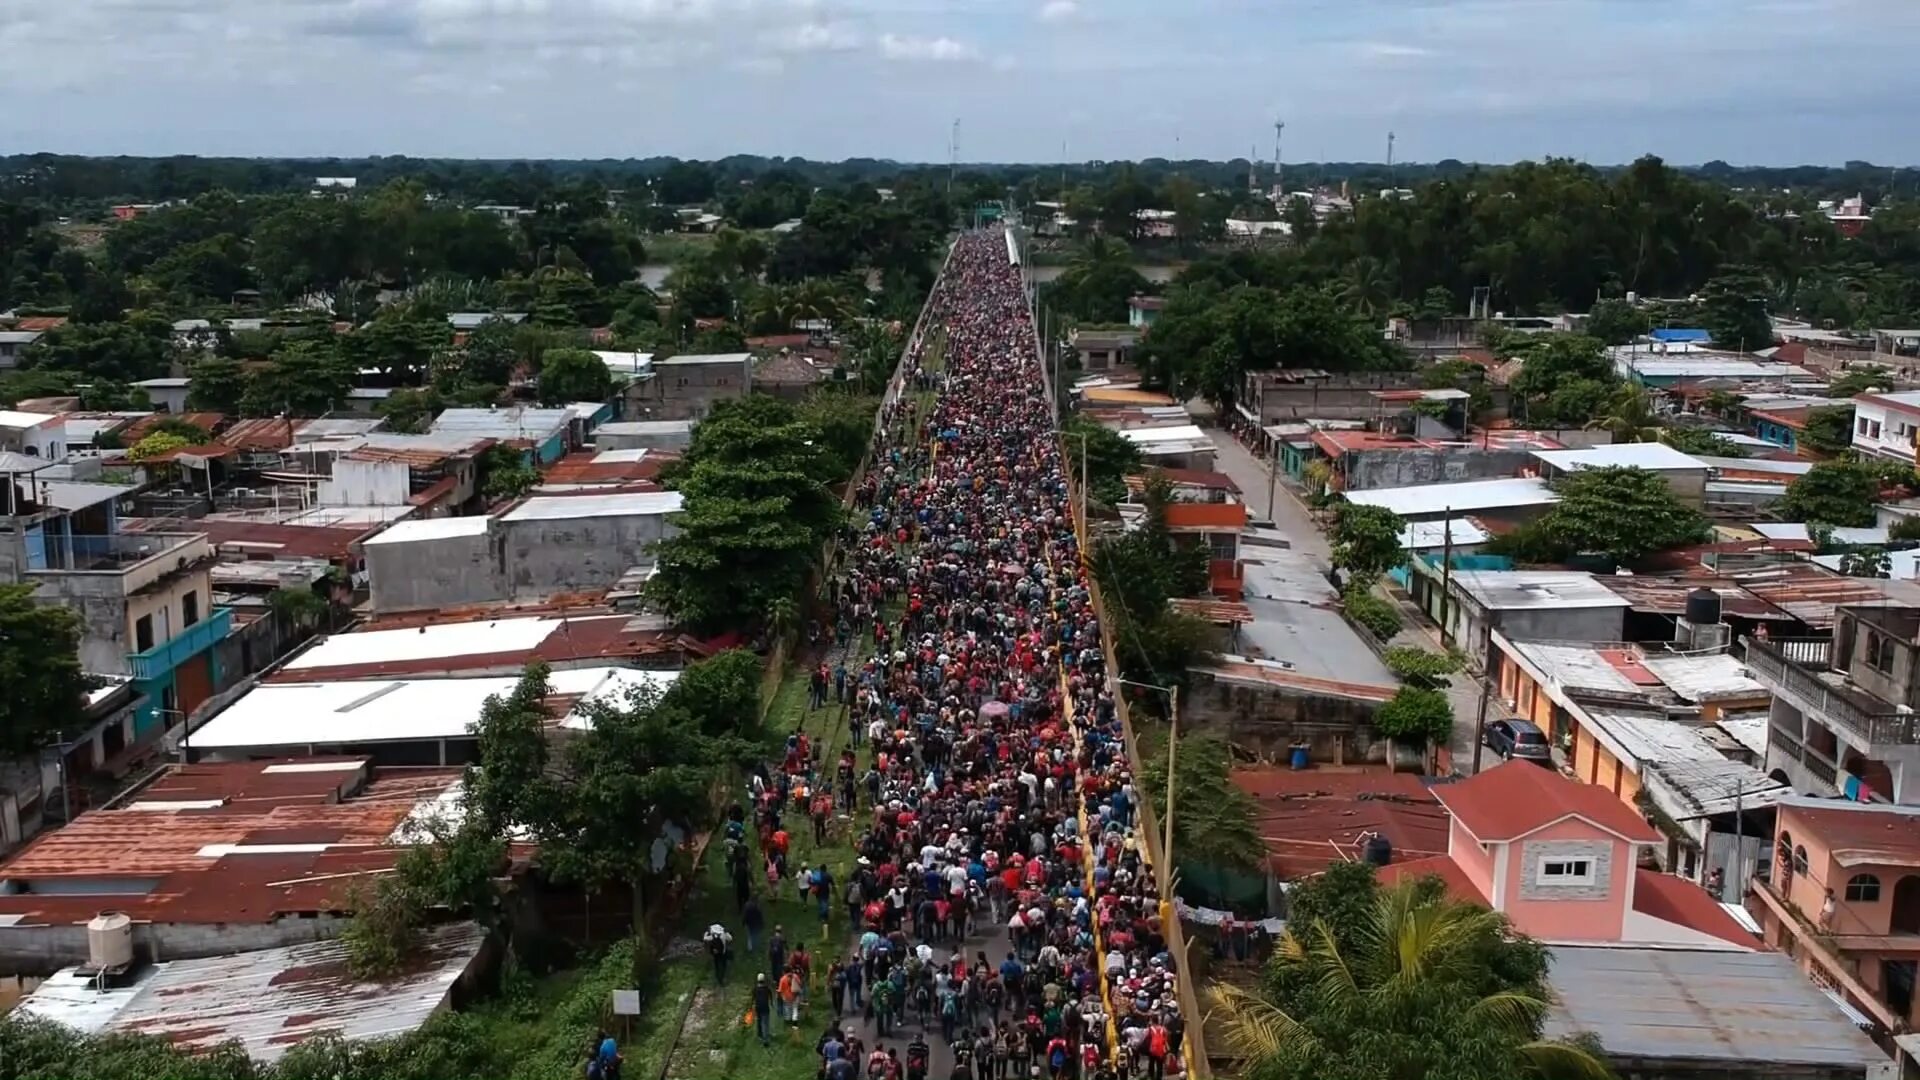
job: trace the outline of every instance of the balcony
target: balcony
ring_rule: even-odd
[[[36,559],[30,571],[34,576],[54,579],[75,575],[117,576],[121,594],[132,596],[172,575],[213,560],[213,552],[204,535],[154,532],[47,537],[43,559]],[[97,596],[97,585],[86,589]]]
[[[1746,638],[1746,665],[1757,680],[1801,710],[1844,732],[1850,741],[1870,747],[1875,746],[1920,744],[1920,718],[1911,712],[1902,712],[1847,682],[1845,675],[1828,669],[1829,642],[1824,639],[1762,639]]]
[[[232,628],[232,613],[230,608],[214,608],[207,618],[169,639],[145,651],[128,655],[129,671],[134,679],[144,681],[162,678],[188,660],[204,651],[226,637]]]

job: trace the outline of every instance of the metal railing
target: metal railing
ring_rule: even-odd
[[[137,680],[151,680],[161,678],[188,660],[209,648],[227,636],[232,630],[232,611],[228,608],[214,608],[207,618],[149,649],[128,655],[129,673]]]
[[[1828,642],[1823,639],[1762,640],[1746,638],[1746,664],[1755,677],[1771,689],[1792,699],[1803,712],[1812,712],[1826,722],[1845,729],[1855,739],[1870,745],[1920,745],[1920,718],[1913,713],[1862,707],[1862,700],[1874,700],[1861,691],[1847,691],[1818,677],[1816,670],[1826,670]],[[1795,656],[1811,656],[1813,643],[1821,646],[1817,668]]]

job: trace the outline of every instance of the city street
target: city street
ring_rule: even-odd
[[[1330,547],[1296,492],[1283,481],[1270,484],[1267,465],[1223,428],[1209,428],[1209,434],[1216,446],[1216,470],[1232,478],[1242,491],[1242,497],[1252,517],[1269,519],[1296,549],[1323,563],[1330,558]],[[1457,674],[1446,691],[1454,711],[1454,725],[1450,748],[1454,771],[1465,776],[1474,772],[1475,731],[1481,703],[1481,683],[1477,671]],[[1441,651],[1437,628],[1422,618],[1400,593],[1382,587],[1386,595],[1400,603],[1405,627],[1390,644]],[[1512,714],[1495,694],[1487,702],[1488,721]],[[1273,492],[1272,503],[1268,502],[1269,489]],[[1496,763],[1492,758],[1482,764]]]

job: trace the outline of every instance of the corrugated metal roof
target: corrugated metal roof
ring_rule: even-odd
[[[1501,610],[1627,607],[1627,602],[1612,592],[1591,573],[1575,571],[1526,570],[1514,571],[1463,570],[1454,572],[1450,579],[1460,590],[1488,610]]]
[[[506,522],[545,520],[562,520],[595,517],[649,516],[677,513],[682,507],[683,497],[679,492],[655,491],[651,492],[633,492],[611,495],[586,495],[571,497],[536,497],[527,499],[503,515],[502,520]]]
[[[1730,1068],[1748,1069],[1753,1061],[1775,1066],[1834,1065],[1863,1070],[1886,1062],[1886,1055],[1797,970],[1790,958],[1774,952],[1557,946],[1550,948],[1549,978],[1554,1000],[1544,1032],[1551,1039],[1585,1033],[1597,1036],[1608,1054],[1624,1058],[1726,1062]]]
[[[1715,701],[1731,698],[1766,698],[1766,688],[1749,676],[1741,663],[1729,654],[1673,654],[1647,653],[1640,662],[1678,696],[1689,702]]]
[[[1662,809],[1679,822],[1735,811],[1737,807],[1749,811],[1772,805],[1793,792],[1791,788],[1750,765],[1722,758],[1647,762],[1641,772],[1642,785],[1662,804]],[[1671,798],[1661,799],[1662,792],[1670,793]]]
[[[1504,479],[1374,489],[1346,492],[1347,501],[1361,505],[1381,506],[1403,516],[1416,516],[1460,512],[1549,505],[1558,501],[1558,496],[1552,492],[1545,482],[1536,478],[1508,478]]]
[[[237,1040],[254,1060],[275,1061],[295,1044],[325,1033],[359,1040],[389,1037],[412,1031],[449,1004],[453,988],[481,953],[486,933],[471,922],[432,927],[422,933],[420,947],[400,973],[379,982],[362,982],[347,973],[347,947],[337,941],[251,951],[218,957],[163,962],[145,970],[134,985],[102,993],[91,988],[88,978],[72,967],[59,972],[19,1004],[21,1014],[53,1020],[87,1033],[131,1033],[160,1036],[183,1048],[203,1050]]]
[[[1613,467],[1627,467],[1666,471],[1701,470],[1706,467],[1701,461],[1664,443],[1654,442],[1641,442],[1606,445],[1580,449],[1544,450],[1533,452],[1534,458],[1557,469],[1572,471]]]

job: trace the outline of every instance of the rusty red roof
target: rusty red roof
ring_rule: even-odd
[[[1211,490],[1219,490],[1237,493],[1241,490],[1235,481],[1227,474],[1204,470],[1156,467],[1153,471],[1163,473],[1175,486],[1196,487]],[[1148,477],[1148,473],[1135,473],[1124,478],[1129,491],[1144,491]]]
[[[152,783],[107,808],[86,812],[64,827],[45,833],[0,865],[0,878],[24,885],[24,891],[0,895],[0,915],[18,925],[61,925],[81,922],[103,910],[121,910],[137,921],[200,923],[265,922],[284,914],[342,910],[344,885],[365,872],[390,869],[402,847],[393,834],[409,816],[439,800],[462,777],[459,769],[373,769],[368,758],[313,758],[174,766]]]
[[[202,518],[190,522],[190,531],[205,534],[215,547],[228,547],[228,554],[242,545],[256,553],[271,557],[303,557],[342,561],[353,556],[357,545],[379,526],[328,526],[280,524],[210,518]],[[121,525],[124,531],[160,530],[182,530],[179,522],[157,519],[125,519]]]
[[[1358,860],[1367,834],[1382,834],[1393,846],[1394,858],[1417,858],[1447,851],[1448,814],[1417,776],[1380,772],[1337,772],[1317,769],[1298,771],[1266,766],[1234,770],[1232,781],[1257,802],[1256,824],[1268,849],[1270,867],[1282,878],[1299,878],[1323,871],[1330,862]]]
[[[578,451],[562,457],[546,470],[542,477],[543,482],[549,484],[608,484],[656,480],[661,469],[668,463],[679,459],[679,454],[649,449],[637,456],[625,451]]]
[[[1643,843],[1663,842],[1664,837],[1608,789],[1575,781],[1528,761],[1508,761],[1472,777],[1434,790],[1438,799],[1481,842],[1510,842],[1573,815],[1629,841]]]
[[[189,412],[180,414],[153,413],[135,420],[121,434],[122,442],[130,446],[154,431],[161,423],[172,420],[190,424],[210,434],[217,432],[226,419],[224,414],[216,412]]]

